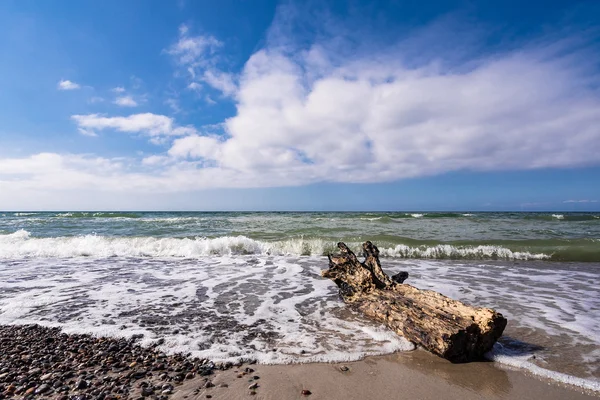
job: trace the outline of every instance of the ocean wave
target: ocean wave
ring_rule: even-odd
[[[52,217],[63,218],[139,218],[142,216],[136,213],[116,212],[67,212],[63,213],[57,213]]]
[[[85,235],[69,237],[34,238],[28,231],[21,229],[11,234],[0,235],[0,259],[23,258],[44,258],[97,257],[101,258],[116,256],[129,257],[190,257],[242,255],[275,255],[322,256],[336,251],[336,242],[318,238],[295,238],[272,242],[256,240],[245,236],[226,236],[214,238],[199,237],[189,238],[123,237],[110,237],[95,235]],[[493,259],[510,260],[546,260],[551,258],[550,254],[515,251],[502,246],[492,245],[468,245],[460,246],[447,244],[411,246],[400,244],[388,246],[380,245],[380,252],[383,257],[433,259],[464,259],[487,260]],[[348,245],[360,254],[361,242],[349,242]]]
[[[529,215],[525,215],[523,218],[527,220],[555,221],[567,221],[574,222],[597,221],[600,217],[600,216],[596,215],[588,214],[562,214],[556,213],[554,214],[545,214]]]
[[[419,246],[415,247],[400,244],[392,248],[384,248],[379,251],[385,256],[407,258],[430,259],[463,259],[486,260],[492,259],[511,260],[548,260],[553,256],[543,253],[536,253],[517,251],[513,251],[504,247],[493,245],[463,246],[457,246],[445,244],[441,244],[433,246]]]

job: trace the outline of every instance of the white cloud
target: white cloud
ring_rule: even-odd
[[[120,96],[122,97],[117,97],[114,102],[114,104],[125,107],[136,107],[138,104],[133,98],[132,96]]]
[[[197,82],[192,82],[188,85],[188,89],[196,91],[200,91],[202,89],[202,85]]]
[[[193,67],[211,64],[211,58],[217,48],[221,47],[222,43],[212,35],[208,35],[188,36],[189,28],[185,25],[181,25],[179,29],[179,38],[176,43],[166,50],[167,53],[175,56],[180,64]]]
[[[352,58],[333,64],[316,45],[308,51],[291,54],[267,48],[256,52],[245,65],[237,94],[237,114],[226,121],[227,140],[217,141],[194,136],[176,140],[169,152],[172,156],[213,158],[219,168],[238,171],[251,177],[262,174],[284,177],[287,184],[326,181],[351,182],[380,182],[461,170],[481,171],[571,167],[597,164],[600,139],[600,98],[582,82],[581,70],[575,68],[568,58],[538,50],[508,52],[481,59],[467,68],[456,68],[455,72],[440,70],[428,63],[420,67],[406,67],[398,54]]]
[[[75,115],[71,117],[77,124],[79,129],[93,132],[106,129],[113,129],[121,132],[142,134],[152,137],[193,135],[197,131],[192,127],[176,126],[172,118],[166,116],[149,113],[142,113],[140,114],[134,114],[127,117],[107,117],[99,114]]]
[[[566,200],[562,202],[564,203],[596,203],[599,201],[597,200],[581,199],[583,200]]]
[[[183,68],[189,76],[190,81],[188,88],[196,91],[200,91],[204,83],[221,92],[226,96],[233,96],[237,90],[237,86],[235,80],[235,75],[218,70],[217,65],[220,59],[216,53],[219,48],[224,44],[213,36],[209,35],[189,36],[189,28],[185,25],[181,25],[179,29],[179,37],[178,41],[165,51],[175,57],[179,66]]]
[[[94,137],[98,137],[97,133],[90,129],[82,128],[78,128],[78,132],[83,135],[85,136]]]
[[[57,88],[60,90],[74,90],[79,89],[82,87],[80,85],[76,83],[69,80],[62,80],[57,84]]]
[[[168,152],[170,156],[181,158],[201,158],[211,160],[218,160],[220,156],[221,143],[217,138],[204,136],[192,135],[180,139],[176,139]]]
[[[112,89],[111,90],[116,93],[123,93],[125,92],[125,88],[120,86],[119,86],[117,87],[116,87]]]
[[[166,156],[155,155],[151,155],[142,159],[142,164],[144,165],[153,166],[169,164],[171,162],[171,158],[170,158]]]
[[[168,98],[163,102],[170,107],[173,113],[177,114],[182,112],[181,105],[180,107],[179,100],[176,98]]]
[[[29,189],[73,189],[92,188],[96,185],[105,183],[114,188],[121,187],[126,189],[126,184],[111,180],[123,170],[123,164],[121,160],[115,159],[109,159],[93,156],[67,154],[63,155],[52,153],[40,153],[25,158],[5,159],[0,159],[0,182],[3,186],[12,187],[18,190]],[[6,179],[15,175],[20,176],[18,180]]]
[[[210,69],[205,71],[203,77],[203,81],[210,85],[212,87],[222,92],[226,96],[233,96],[236,92],[238,88],[235,82],[233,75],[219,71],[215,69]]]

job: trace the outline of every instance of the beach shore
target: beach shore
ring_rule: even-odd
[[[505,368],[491,362],[479,362],[464,364],[454,364],[421,350],[367,358],[360,361],[344,363],[321,363],[281,365],[239,364],[216,365],[206,360],[190,359],[180,355],[166,355],[154,348],[144,348],[136,344],[135,340],[97,338],[86,335],[66,335],[59,330],[30,325],[26,326],[0,326],[0,399],[41,398],[84,400],[91,399],[105,400],[130,398],[139,399],[280,399],[469,399],[493,398],[500,399],[587,399],[598,398],[599,394],[531,376],[524,371]]]
[[[324,363],[281,365],[252,365],[254,371],[239,378],[236,371],[244,371],[236,368],[221,373],[212,378],[213,387],[197,391],[198,381],[189,381],[180,386],[172,399],[204,399],[208,396],[213,399],[325,399],[471,399],[491,398],[496,399],[531,399],[560,400],[569,399],[578,400],[598,398],[598,394],[531,376],[524,371],[507,369],[490,362],[483,362],[464,364],[452,364],[422,350],[383,356],[369,357],[360,361],[345,363]],[[254,382],[258,384],[254,396],[249,388]],[[249,375],[259,376],[258,380],[249,383]],[[311,395],[301,395],[304,390],[310,391]],[[225,382],[226,388],[220,387]]]

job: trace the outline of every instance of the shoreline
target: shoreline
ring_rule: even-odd
[[[30,399],[47,398],[65,400],[111,400],[131,398],[159,400],[176,399],[294,399],[298,398],[329,399],[397,398],[400,393],[403,398],[417,398],[478,399],[483,397],[556,400],[563,399],[591,399],[600,397],[600,393],[534,376],[523,370],[483,361],[464,364],[452,364],[423,350],[396,353],[382,356],[371,356],[359,361],[340,363],[316,363],[273,365],[232,363],[216,364],[204,359],[192,359],[180,354],[168,355],[153,347],[142,347],[136,341],[140,338],[122,339],[63,333],[59,328],[49,328],[38,325],[0,325],[0,399]]]
[[[344,363],[322,363],[275,365],[253,365],[253,373],[261,378],[255,381],[246,380],[246,374],[239,379],[235,369],[223,372],[213,378],[214,387],[198,389],[198,382],[185,382],[173,396],[175,400],[226,399],[337,399],[378,399],[395,398],[418,399],[458,399],[465,400],[487,398],[508,399],[581,400],[599,398],[600,394],[532,376],[521,370],[499,367],[491,362],[479,362],[464,364],[452,364],[423,350],[380,356],[371,356],[359,361]],[[253,383],[259,384],[252,395],[248,387]],[[311,391],[309,396],[301,394],[306,390]],[[224,383],[228,386],[224,389],[220,386]]]

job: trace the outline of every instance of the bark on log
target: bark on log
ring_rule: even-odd
[[[379,259],[379,252],[376,246],[368,241],[363,244],[365,261],[361,263],[353,252],[343,243],[338,243],[341,255],[329,255],[329,269],[321,271],[322,276],[333,280],[339,288],[341,297],[345,302],[371,319],[384,323],[398,334],[436,354],[453,362],[466,362],[480,359],[493,345],[502,334],[507,322],[503,316],[492,309],[473,307],[430,290],[421,290],[402,282],[408,277],[407,273],[396,274],[391,280],[383,271]]]

